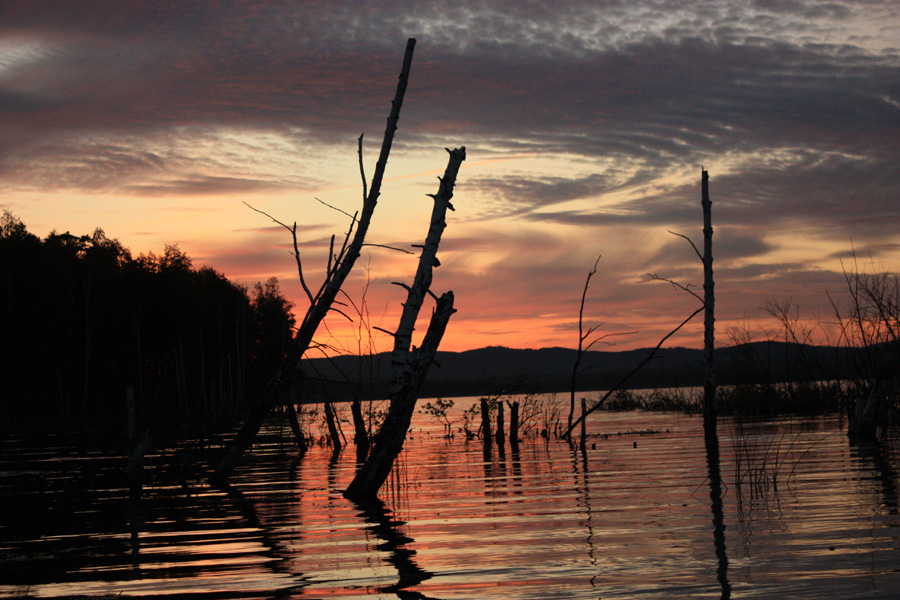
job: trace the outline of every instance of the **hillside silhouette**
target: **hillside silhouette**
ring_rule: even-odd
[[[568,391],[576,350],[563,348],[520,349],[495,346],[460,352],[437,352],[437,363],[428,376],[422,396],[462,396],[504,393],[539,393]],[[765,341],[717,349],[717,379],[721,385],[757,383],[767,384],[785,381],[809,381],[852,376],[850,351],[842,348]],[[341,356],[307,360],[308,375],[329,385],[331,400],[350,400],[355,393],[372,399],[386,397],[390,378],[390,352],[368,356]],[[628,381],[626,388],[645,388],[703,386],[703,350],[676,347],[658,349],[656,357]],[[613,386],[649,354],[650,348],[615,352],[593,350],[584,354],[576,388],[581,391],[603,390]]]

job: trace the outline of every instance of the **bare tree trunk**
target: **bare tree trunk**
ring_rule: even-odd
[[[344,493],[346,497],[358,500],[374,498],[389,474],[394,461],[401,451],[420,390],[451,316],[455,311],[452,292],[447,292],[439,298],[420,348],[410,351],[416,320],[426,295],[431,294],[430,289],[434,267],[439,264],[436,255],[445,225],[446,210],[453,208],[450,202],[459,168],[466,155],[463,147],[449,152],[450,158],[437,194],[433,195],[434,203],[430,227],[420,257],[412,287],[404,286],[408,292],[394,340],[391,362],[392,367],[391,400],[387,416],[376,438],[371,454]]]
[[[519,401],[515,401],[510,404],[510,443],[513,447],[517,446],[519,441],[518,437],[519,425]]]
[[[704,431],[706,436],[715,436],[717,424],[716,389],[714,362],[714,348],[715,344],[714,323],[715,296],[714,291],[712,244],[713,229],[711,223],[711,204],[708,188],[708,172],[702,169],[702,194],[701,203],[703,211],[704,225],[703,231],[704,239],[703,265],[704,269],[704,361],[705,380],[704,385]]]
[[[326,401],[324,404],[324,411],[327,425],[329,432],[329,436],[332,442],[332,447],[335,452],[339,452],[342,448],[342,444],[339,432],[337,426],[333,407],[330,402]]]
[[[308,449],[308,445],[300,424],[299,419],[293,400],[290,400],[285,403],[289,425],[291,429],[300,454],[304,454]]]
[[[492,442],[490,412],[487,398],[480,398],[480,407],[482,419],[481,431],[482,435],[482,439],[485,446],[490,446]]]
[[[502,446],[505,442],[505,432],[504,405],[501,399],[498,399],[498,404],[496,436],[495,435],[498,446]]]
[[[356,447],[358,461],[362,462],[368,454],[369,442],[367,430],[364,418],[362,413],[361,402],[360,398],[355,398],[351,404],[351,410],[354,426],[354,443]]]
[[[427,333],[421,347],[416,353],[415,363],[408,383],[399,394],[392,395],[390,408],[383,424],[374,441],[374,445],[368,458],[344,493],[345,497],[359,501],[375,498],[380,488],[389,475],[395,459],[401,452],[418,397],[418,392],[421,387],[450,317],[454,313],[452,292],[447,292],[440,297]]]
[[[134,387],[128,386],[126,393],[127,432],[128,442],[127,461],[125,470],[130,489],[130,493],[134,498],[142,495],[143,469],[146,454],[152,446],[152,437],[147,429],[138,430],[138,420],[135,402]]]
[[[90,272],[85,274],[84,290],[85,306],[85,315],[84,364],[83,397],[83,410],[87,410],[89,403],[89,398],[90,368],[91,364],[90,360],[91,350],[91,320],[90,307],[91,285]]]
[[[848,414],[848,436],[852,439],[875,439],[879,423],[877,418],[881,415],[887,388],[885,381],[881,379],[874,379],[868,392],[863,396],[857,397]]]
[[[250,413],[243,426],[223,457],[210,479],[211,484],[217,486],[224,485],[257,434],[265,419],[274,407],[283,400],[285,391],[292,384],[301,381],[300,361],[311,343],[320,323],[330,310],[337,295],[359,256],[379,197],[384,174],[407,85],[416,39],[409,38],[398,83],[371,186],[366,194],[352,240],[336,259],[316,297],[310,296],[311,304],[282,363],[266,387],[261,399],[251,408]]]

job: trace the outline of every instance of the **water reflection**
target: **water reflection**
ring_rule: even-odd
[[[396,568],[399,578],[396,583],[377,588],[377,593],[393,593],[403,600],[412,599],[428,600],[424,594],[407,589],[415,586],[432,577],[433,574],[419,567],[415,560],[416,551],[410,547],[415,541],[400,530],[406,523],[393,517],[392,513],[379,499],[361,504],[355,504],[366,525],[366,529],[377,537],[382,542],[375,546],[376,550],[388,553],[387,561]]]
[[[725,600],[731,598],[731,585],[728,579],[728,568],[729,564],[727,554],[725,536],[726,529],[724,515],[722,495],[722,481],[720,467],[719,443],[717,434],[713,432],[704,436],[705,442],[712,514],[713,514],[713,534],[715,553],[717,560],[717,579],[721,588],[721,599]]]
[[[801,458],[797,444],[804,432],[817,432],[815,427],[800,427],[800,433],[793,433],[794,423],[790,421],[780,423],[767,420],[749,419],[738,417],[728,422],[734,467],[733,486],[737,511],[738,529],[744,556],[751,556],[754,531],[784,531],[781,491],[788,488],[793,468]]]
[[[122,474],[122,448],[105,453],[50,444],[47,439],[0,441],[0,489],[7,512],[0,511],[0,596],[66,597],[79,594],[194,597],[199,598],[340,597],[345,599],[442,597],[517,600],[536,598],[641,598],[724,597],[813,599],[838,591],[846,598],[894,598],[898,583],[896,565],[900,559],[896,439],[869,446],[849,446],[835,419],[795,428],[789,423],[760,423],[753,442],[783,438],[794,444],[776,485],[781,513],[778,527],[754,526],[752,555],[741,556],[737,526],[743,514],[776,503],[774,482],[764,495],[738,497],[737,447],[720,426],[721,444],[705,444],[698,417],[608,413],[588,429],[599,434],[582,449],[554,439],[528,438],[485,456],[482,442],[450,441],[423,433],[421,421],[398,462],[378,505],[354,506],[339,494],[355,473],[355,452],[333,456],[329,447],[313,446],[301,460],[279,445],[276,431],[261,441],[226,492],[184,487],[165,478],[160,454],[148,462],[148,483],[140,500],[130,500]]]
[[[898,462],[896,456],[892,456],[892,450],[890,440],[878,439],[865,441],[850,439],[848,444],[863,464],[871,469],[878,482],[882,505],[886,508],[888,513],[894,515],[898,515],[898,479],[897,470],[894,465]]]
[[[586,538],[589,561],[595,572],[591,576],[589,582],[592,588],[596,586],[596,582],[600,572],[594,541],[595,534],[594,529],[594,512],[591,494],[591,487],[590,482],[591,472],[588,465],[588,457],[585,438],[583,437],[579,446],[579,450],[576,452],[573,444],[569,444],[572,454],[572,461],[575,472],[575,485],[580,494],[578,498],[582,503],[585,515],[583,524],[587,531]],[[581,479],[580,484],[578,480],[579,475]]]

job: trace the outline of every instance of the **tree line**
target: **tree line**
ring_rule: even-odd
[[[293,304],[282,295],[275,277],[248,290],[209,267],[194,268],[191,258],[175,245],[167,245],[162,253],[133,256],[129,249],[97,228],[89,236],[52,232],[43,239],[27,231],[25,224],[8,210],[0,218],[0,307],[3,325],[0,349],[0,419],[6,426],[85,427],[119,425],[126,419],[126,391],[131,387],[138,418],[147,424],[213,422],[240,414],[278,365],[291,338],[294,324]]]

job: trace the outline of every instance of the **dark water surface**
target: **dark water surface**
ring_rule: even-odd
[[[416,414],[413,434],[379,504],[361,507],[339,495],[352,476],[355,457],[352,445],[336,458],[325,446],[315,446],[301,460],[292,453],[286,432],[274,424],[236,474],[230,492],[207,490],[188,466],[203,454],[200,448],[165,450],[152,457],[151,480],[140,499],[130,499],[122,477],[121,442],[108,438],[108,448],[84,452],[84,440],[67,436],[7,437],[0,445],[0,597],[125,596],[215,598],[529,598],[900,598],[900,525],[897,476],[900,448],[896,439],[868,445],[849,445],[837,417],[756,422],[719,421],[719,483],[702,436],[702,418],[660,413],[600,413],[592,416],[585,451],[561,441],[529,437],[516,449],[494,444],[487,454],[479,441],[442,440],[440,425]]]

